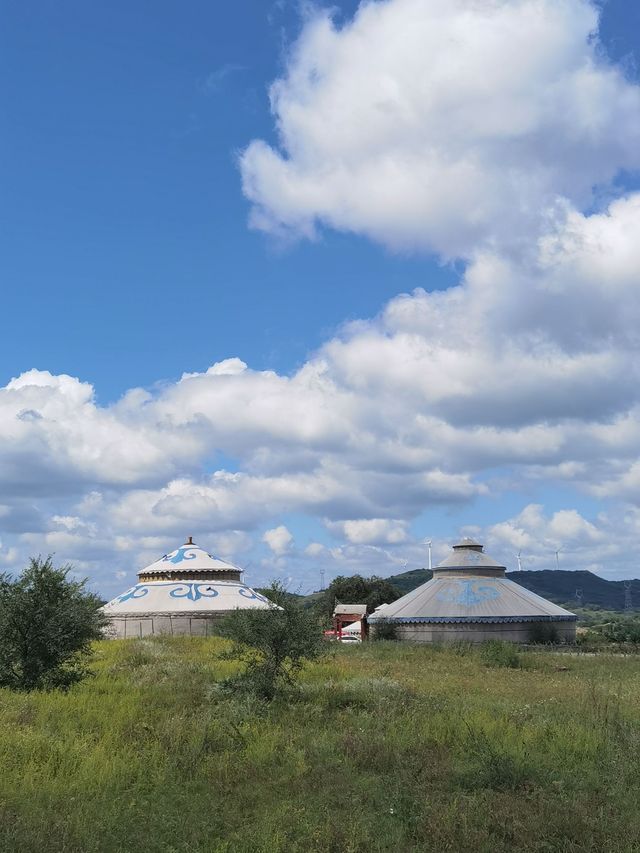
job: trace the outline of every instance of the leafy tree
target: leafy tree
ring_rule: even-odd
[[[233,649],[224,656],[243,661],[246,669],[240,677],[226,682],[227,686],[241,689],[245,687],[270,702],[283,686],[293,684],[305,661],[315,659],[322,654],[323,640],[319,624],[313,612],[302,608],[294,596],[289,595],[280,582],[274,581],[263,593],[276,605],[271,609],[238,609],[231,612],[222,624],[220,632],[234,642]]]
[[[12,579],[7,573],[0,575],[0,685],[17,690],[67,688],[87,675],[85,664],[90,653],[90,642],[100,638],[102,629],[108,621],[101,610],[102,600],[85,589],[86,581],[75,581],[68,578],[71,567],[55,568],[50,557],[44,560],[40,557],[31,559],[29,565],[18,578]]]
[[[368,614],[384,603],[390,603],[398,599],[401,595],[400,591],[386,580],[375,576],[364,578],[358,574],[350,577],[339,576],[333,580],[326,590],[324,598],[321,603],[322,614],[329,617],[333,612],[336,601],[351,604],[366,604]]]

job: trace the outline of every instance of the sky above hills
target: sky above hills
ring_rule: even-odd
[[[610,578],[638,576],[635,554],[640,526],[639,278],[640,274],[640,7],[618,0],[410,0],[322,5],[244,0],[231,4],[159,2],[47,2],[38,5],[6,3],[1,37],[1,183],[0,570],[16,571],[36,552],[72,562],[104,596],[117,592],[136,570],[192,535],[204,547],[245,567],[251,584],[279,577],[305,592],[341,573],[389,574],[426,565],[425,539],[432,539],[436,560],[459,534],[473,534],[511,568],[568,568],[589,569]]]

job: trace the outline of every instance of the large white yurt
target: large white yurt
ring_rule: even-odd
[[[525,642],[547,638],[574,643],[576,634],[576,615],[534,593],[505,577],[506,569],[484,553],[482,545],[470,539],[465,539],[454,546],[449,556],[434,569],[432,579],[369,617],[373,632],[377,621],[384,620],[395,624],[399,639],[417,642],[444,642],[458,640],[481,642],[491,639]]]
[[[140,637],[158,634],[191,635],[207,635],[211,633],[213,624],[232,610],[240,608],[255,608],[266,609],[276,607],[269,600],[241,582],[241,569],[206,552],[190,538],[185,544],[138,572],[138,583],[106,604],[103,609],[110,618],[109,635],[118,638]]]

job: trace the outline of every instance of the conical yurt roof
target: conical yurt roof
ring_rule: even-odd
[[[203,615],[247,608],[269,609],[277,607],[271,601],[240,581],[241,569],[208,553],[190,540],[183,545],[160,558],[138,573],[140,581],[107,603],[102,609],[108,616],[115,617],[162,615]],[[219,573],[221,577],[217,579],[214,573]]]
[[[440,622],[513,622],[536,621],[573,621],[577,618],[574,614],[504,577],[505,568],[483,552],[483,547],[472,540],[464,540],[453,547],[452,552],[434,570],[433,578],[384,608],[384,612],[371,614],[368,621],[375,623],[379,618],[401,623]]]
[[[177,570],[197,574],[207,572],[237,572],[239,577],[242,570],[236,566],[209,553],[198,545],[190,539],[178,548],[169,553],[164,555],[140,571],[139,575],[144,576],[152,574],[165,575]]]

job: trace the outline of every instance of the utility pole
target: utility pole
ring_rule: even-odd
[[[625,592],[625,596],[624,609],[628,612],[633,610],[632,593],[631,584],[631,580],[625,580],[624,584]]]
[[[320,569],[320,576],[321,582],[320,587],[321,591],[324,591],[325,587],[325,569],[323,568],[324,569]]]

